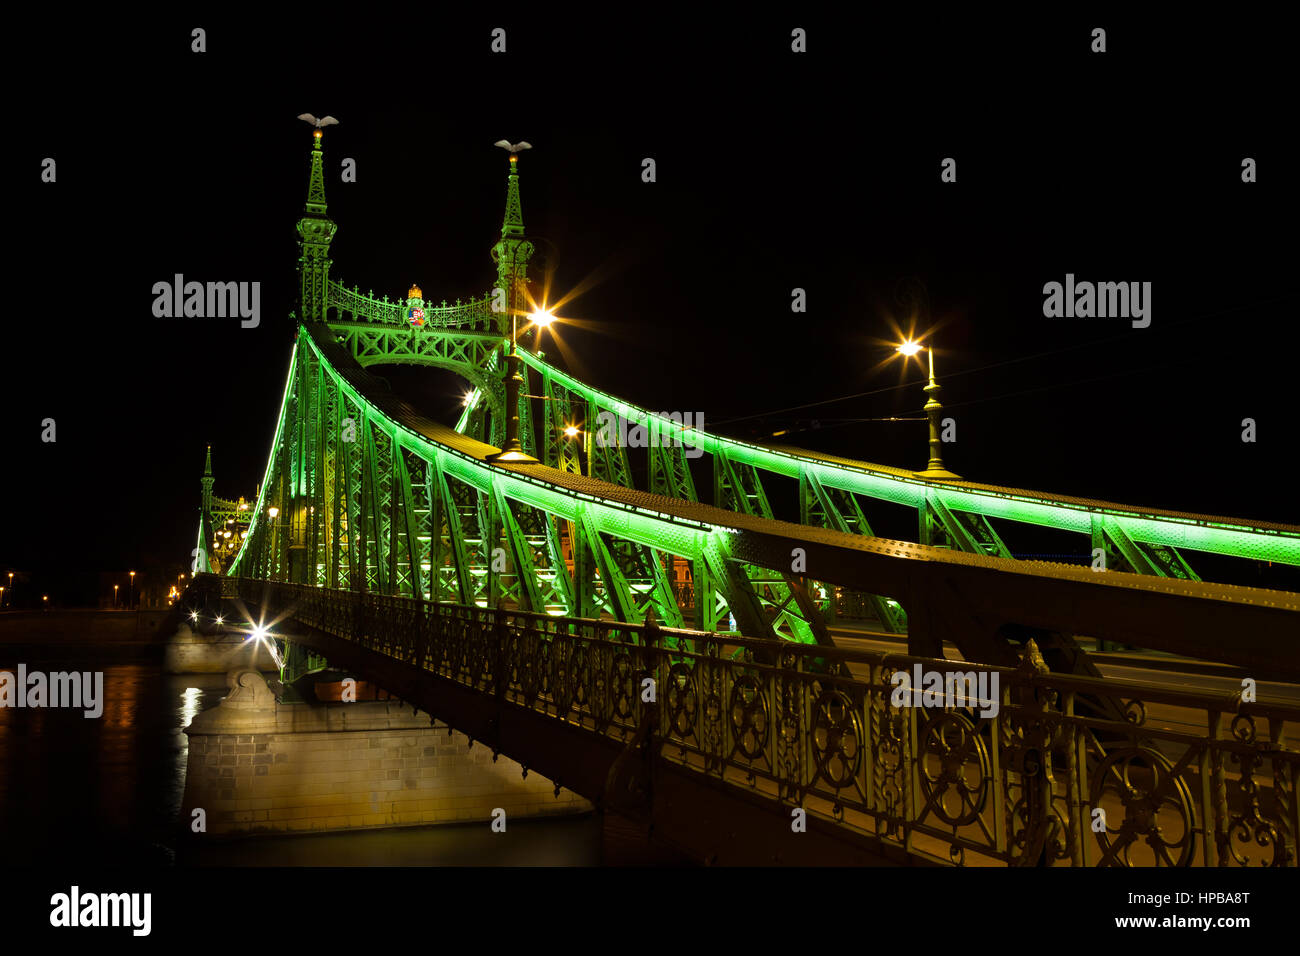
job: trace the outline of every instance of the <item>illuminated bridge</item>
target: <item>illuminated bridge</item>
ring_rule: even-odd
[[[1300,680],[1300,594],[1201,581],[1194,569],[1196,553],[1300,566],[1300,527],[1155,510],[970,482],[942,470],[931,415],[932,467],[920,472],[726,438],[594,389],[542,359],[527,303],[531,242],[524,235],[516,157],[511,154],[504,225],[493,252],[498,282],[479,299],[435,306],[415,287],[398,302],[351,290],[332,276],[320,136],[317,130],[301,235],[301,315],[266,473],[252,507],[213,498],[206,478],[197,554],[206,572],[195,585],[243,602],[251,620],[279,621],[300,667],[307,650],[371,680],[477,741],[609,809],[645,822],[658,837],[700,861],[721,863],[892,862],[979,865],[1296,865],[1299,706],[1245,687],[1234,694],[1104,678],[1088,650],[1113,643],[1216,662],[1257,682]],[[367,370],[395,362],[453,370],[472,386],[455,429],[431,420]],[[1080,534],[1106,569],[1015,560],[1002,538],[1026,523]],[[914,669],[996,679],[996,709],[971,700],[899,695],[893,674]],[[917,543],[874,537],[867,515],[881,501],[917,510]],[[628,446],[591,439],[604,414],[642,430],[647,482],[637,487]],[[834,624],[850,617],[866,632],[898,641],[897,653],[849,648]],[[797,481],[799,514],[775,515],[766,488]]]

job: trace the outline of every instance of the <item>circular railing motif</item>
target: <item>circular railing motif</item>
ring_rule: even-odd
[[[1174,773],[1172,764],[1163,754],[1148,747],[1124,747],[1112,751],[1096,766],[1091,779],[1091,807],[1103,809],[1106,826],[1095,834],[1109,863],[1121,866],[1159,865],[1181,866],[1190,864],[1195,852],[1194,830],[1196,817],[1191,791],[1183,777]],[[1133,860],[1134,851],[1141,849],[1141,840],[1152,859]],[[1119,817],[1118,827],[1110,825]]]
[[[760,679],[754,675],[744,674],[735,679],[730,697],[730,706],[733,729],[734,747],[745,757],[751,760],[763,755],[770,727],[768,704]]]
[[[964,826],[974,822],[983,810],[988,799],[991,765],[987,746],[970,720],[962,714],[941,712],[926,722],[920,741],[920,781],[926,802],[940,819],[951,826]]]
[[[813,706],[811,738],[816,775],[836,789],[849,785],[860,772],[864,737],[862,721],[857,708],[848,696],[838,690],[830,690],[822,693]]]
[[[670,735],[683,739],[694,735],[699,703],[698,695],[693,668],[685,663],[676,663],[670,669],[664,691],[666,698],[669,721]]]

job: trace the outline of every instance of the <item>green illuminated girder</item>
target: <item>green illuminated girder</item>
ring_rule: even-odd
[[[746,565],[745,572],[753,595],[763,608],[759,630],[746,632],[778,637],[805,643],[833,644],[821,613],[803,583],[792,574]],[[715,504],[742,513],[770,519],[773,515],[757,469],[750,465],[731,461],[726,453],[720,451],[713,456]],[[732,590],[739,590],[739,582],[732,582]],[[709,567],[712,574],[719,575],[717,567]],[[746,595],[743,606],[751,603]],[[741,623],[740,615],[736,614],[737,625]]]
[[[480,495],[476,488],[444,473],[440,473],[445,518],[450,536],[450,546],[446,549],[449,557],[455,564],[460,603],[489,605],[492,586],[490,579],[492,572],[488,539],[484,534],[481,518]]]
[[[919,543],[950,547],[955,550],[1009,559],[1013,557],[986,517],[980,514],[965,512],[955,512],[948,508],[941,495],[936,492],[927,496],[919,514]]]
[[[554,382],[548,373],[542,372],[544,398],[542,411],[543,433],[541,444],[541,460],[550,467],[576,474],[582,474],[580,450],[582,443],[581,437],[587,426],[586,422],[579,423],[575,420],[573,393]],[[572,424],[581,429],[580,436],[571,437],[564,435],[564,429]]]
[[[537,445],[533,420],[533,399],[529,397],[532,393],[530,386],[531,372],[527,365],[519,363],[520,373],[524,378],[518,399],[518,436],[524,452],[538,458]]]
[[[1106,556],[1106,567],[1111,570],[1118,570],[1188,580],[1201,580],[1185,559],[1172,547],[1135,542],[1126,533],[1120,524],[1107,516],[1097,515],[1093,519],[1092,547],[1102,549]]]
[[[626,450],[617,440],[613,442],[605,442],[596,426],[601,409],[589,401],[586,414],[587,427],[597,430],[590,443],[591,461],[589,465],[591,477],[627,488],[635,488],[631,476],[631,469]]]
[[[480,387],[476,386],[472,393],[472,402],[465,406],[455,427],[456,431],[488,444],[499,442],[492,434],[488,434],[489,416],[494,427],[493,432],[499,431],[504,435],[504,423],[498,422],[499,415],[491,415],[490,411],[494,406]],[[498,352],[494,351],[489,354],[485,368],[487,379],[493,383],[492,388],[499,391],[499,406],[504,408],[505,396],[503,383],[497,372],[498,364]]]
[[[832,460],[793,449],[765,447],[695,429],[689,433],[690,443],[711,456],[724,451],[731,461],[749,465],[768,473],[798,479],[802,470],[814,472],[824,487],[840,489],[922,510],[928,494],[934,494],[949,510],[1060,529],[1088,535],[1093,514],[1111,516],[1134,542],[1300,566],[1300,529],[1267,527],[1236,519],[1204,519],[1193,516],[1152,514],[1149,510],[1102,502],[1095,503],[1034,492],[955,481],[934,482],[898,468],[845,460]],[[546,372],[560,385],[589,402],[595,410],[610,410],[630,420],[648,422],[655,419],[660,426],[681,433],[681,426],[666,418],[593,388],[523,350],[520,357],[534,369]]]
[[[482,485],[440,467],[440,452],[405,435],[349,388],[325,365],[304,329],[297,348],[263,492],[240,559],[251,573],[321,586],[358,568],[352,586],[372,591],[483,605],[503,599],[526,608],[574,614],[582,603],[628,620],[641,620],[650,609],[667,624],[683,624],[665,569],[667,552],[506,497],[503,484]],[[567,534],[577,570],[590,576],[581,586],[569,573],[564,558]],[[507,572],[493,571],[493,547],[505,547]],[[352,418],[356,441],[345,441],[343,421]],[[278,520],[269,519],[265,508],[278,507]]]
[[[812,471],[805,470],[800,473],[800,523],[830,528],[844,532],[873,536],[873,532],[854,494],[842,489],[825,489]],[[873,612],[883,628],[892,633],[904,633],[906,629],[906,616],[899,605],[878,595],[863,593],[859,596]],[[832,596],[834,586],[830,585]],[[834,606],[833,596],[830,605]]]
[[[221,573],[222,567],[219,554],[214,543],[215,539],[215,529],[210,513],[205,509],[200,509],[199,533],[196,547],[200,550],[197,556],[198,562],[195,571],[209,573]]]
[[[443,368],[456,372],[479,392],[478,402],[463,413],[458,429],[479,439],[499,446],[504,439],[506,392],[501,370],[504,364],[499,358],[504,343],[500,335],[483,329],[482,323],[465,326],[413,329],[404,322],[392,323],[383,321],[331,318],[327,324],[335,342],[343,346],[362,368],[384,364],[409,364]],[[474,429],[467,430],[472,420]]]
[[[520,502],[512,502],[493,489],[498,496],[497,508],[503,518],[514,565],[517,569],[528,599],[528,608],[539,612],[566,613],[574,606],[572,582],[565,564],[556,521],[552,516]]]
[[[474,606],[478,595],[472,570],[474,559],[466,530],[467,518],[473,516],[473,534],[477,534],[477,506],[473,490],[450,478],[442,470],[437,470],[434,477],[438,502],[436,580],[437,592],[433,599]],[[469,496],[470,510],[467,517],[463,502]]]
[[[694,483],[685,453],[685,448],[673,442],[672,433],[662,427],[657,419],[652,419],[650,428],[649,469],[649,490],[653,493],[690,501],[698,501]]]

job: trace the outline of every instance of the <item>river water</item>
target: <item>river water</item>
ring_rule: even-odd
[[[511,840],[501,840],[483,825],[425,827],[300,836],[246,838],[178,853],[178,815],[185,784],[189,740],[182,730],[198,712],[216,705],[227,692],[224,675],[167,675],[154,663],[97,663],[92,659],[42,660],[39,650],[0,645],[0,669],[15,672],[20,661],[31,671],[103,671],[104,679],[103,715],[92,720],[69,708],[19,709],[0,706],[0,867],[39,866],[51,861],[123,866],[427,865],[599,865],[602,861],[602,830],[597,816],[510,822]]]

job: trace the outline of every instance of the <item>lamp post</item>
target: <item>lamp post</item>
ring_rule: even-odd
[[[522,310],[514,306],[513,290],[511,295],[507,297],[511,318],[510,350],[507,357],[507,414],[506,419],[507,431],[505,443],[501,451],[485,457],[486,461],[497,463],[530,464],[540,462],[524,451],[519,440],[519,416],[518,409],[521,387],[525,382],[520,370],[518,352],[518,318]],[[555,317],[547,310],[539,308],[528,313],[528,318],[539,331],[538,338],[539,343],[541,331],[550,326]],[[522,246],[516,245],[514,251],[516,256]],[[514,274],[514,256],[512,256],[512,278]]]
[[[134,595],[134,578],[136,573],[133,570],[129,572],[130,580],[130,590],[129,607],[133,609],[135,600]]]
[[[505,463],[524,464],[538,463],[538,459],[524,452],[518,437],[519,420],[518,407],[520,387],[523,383],[523,378],[520,372],[517,351],[517,324],[518,310],[511,309],[511,330],[510,350],[507,361],[507,413],[506,420],[507,428],[506,441],[501,451],[487,456],[485,460],[495,463]]]
[[[118,592],[120,585],[114,583],[113,587],[114,593],[114,609],[118,608]]]
[[[927,401],[924,407],[928,419],[929,429],[929,459],[925,471],[912,473],[918,477],[935,478],[957,478],[961,477],[945,469],[941,454],[940,420],[939,416],[942,406],[936,396],[940,388],[935,379],[933,351],[932,347],[924,347],[927,353],[929,370],[928,383],[923,389],[927,396]],[[896,350],[906,357],[912,357],[918,354],[923,347],[918,342],[908,340],[899,345]]]

